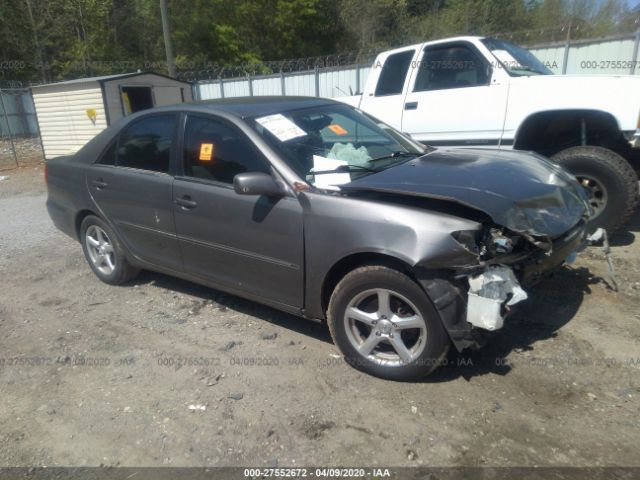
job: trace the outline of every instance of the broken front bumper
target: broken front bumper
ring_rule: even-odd
[[[489,266],[468,276],[464,282],[442,278],[442,272],[418,272],[418,279],[433,302],[452,341],[458,351],[468,348],[477,348],[486,343],[487,332],[500,329],[503,325],[505,315],[511,306],[527,297],[526,289],[537,282],[542,276],[561,266],[570,255],[584,247],[586,234],[586,222],[582,221],[566,234],[554,241],[549,252],[541,252],[510,265],[500,264]],[[482,290],[485,285],[497,282],[503,284]],[[467,281],[476,285],[467,285]],[[493,281],[485,282],[490,277]]]
[[[466,321],[475,327],[491,331],[502,328],[504,321],[504,310],[524,300],[528,297],[526,292],[521,287],[512,269],[505,266],[493,266],[488,268],[483,272],[477,275],[468,277],[469,286],[467,306]]]

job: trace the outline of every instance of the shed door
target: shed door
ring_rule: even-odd
[[[124,116],[143,110],[153,108],[154,103],[152,87],[148,86],[120,86],[123,111]]]

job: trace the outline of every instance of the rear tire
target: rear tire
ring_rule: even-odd
[[[119,285],[132,279],[139,274],[139,270],[128,263],[125,252],[119,240],[108,224],[96,216],[90,215],[83,220],[80,230],[81,234],[80,239],[87,262],[98,278],[104,282],[113,285]]]
[[[601,227],[613,232],[620,229],[627,223],[634,213],[637,206],[639,197],[638,178],[630,164],[620,155],[606,148],[595,146],[579,146],[564,150],[551,157],[553,161],[564,167],[576,177],[586,189],[596,213],[589,221],[588,230],[592,232]]]
[[[345,357],[346,361],[356,368],[377,377],[399,381],[414,380],[426,377],[440,365],[450,346],[450,341],[441,321],[438,313],[427,295],[418,284],[397,270],[381,266],[365,266],[353,270],[338,283],[331,297],[328,310],[328,323],[332,338]]]

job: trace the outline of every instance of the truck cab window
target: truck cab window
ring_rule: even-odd
[[[385,61],[376,86],[375,96],[380,96],[401,94],[403,89],[404,83],[407,73],[416,50],[409,50],[387,56]]]
[[[487,85],[489,81],[489,69],[486,63],[479,58],[470,48],[460,45],[450,46],[426,47],[420,64],[413,92],[470,87]]]

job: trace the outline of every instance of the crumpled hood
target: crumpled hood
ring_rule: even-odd
[[[556,237],[571,229],[589,210],[586,194],[572,175],[543,157],[534,153],[485,149],[452,148],[448,149],[438,149],[419,158],[358,179],[340,186],[342,191],[373,191],[418,196],[451,201],[482,211],[491,217],[495,223],[513,231],[538,236]]]

